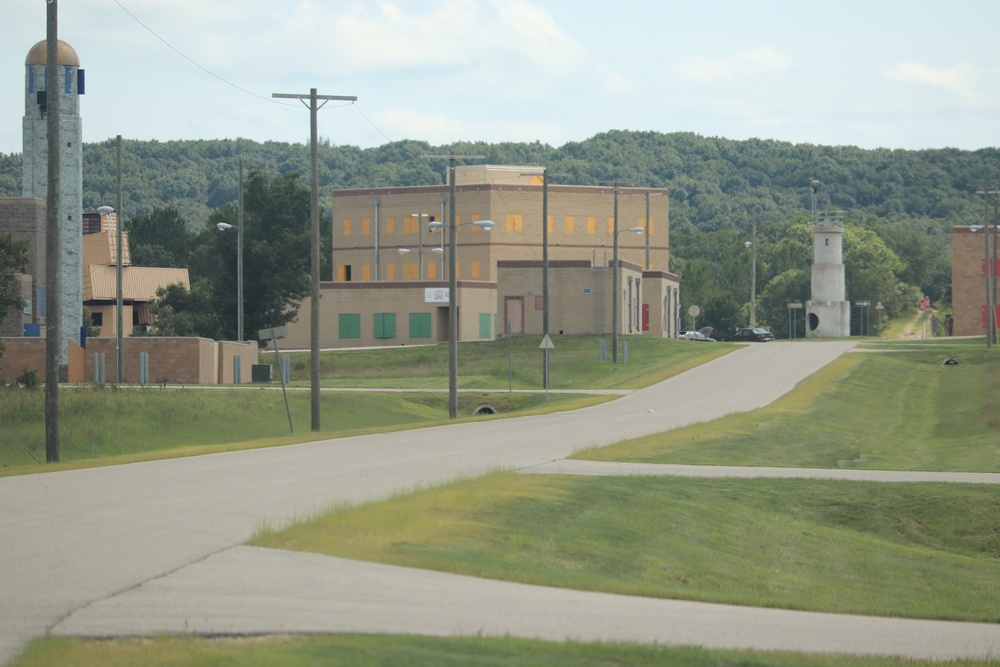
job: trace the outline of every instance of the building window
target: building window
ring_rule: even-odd
[[[570,234],[574,233],[575,222],[575,218],[572,216],[565,216],[565,233]]]
[[[506,216],[506,231],[509,232],[516,233],[523,232],[523,214],[512,214],[508,213]]]
[[[352,219],[345,219],[343,222],[343,233],[344,237],[348,237],[352,236]]]
[[[394,217],[387,217],[386,222],[386,235],[395,235],[395,221]]]
[[[103,326],[103,312],[91,312],[91,326],[98,327]]]
[[[431,338],[431,313],[409,313],[409,338],[414,339]]]
[[[368,218],[362,218],[362,236],[371,236],[371,220]]]
[[[342,313],[338,315],[338,336],[342,339],[361,339],[361,332],[360,328],[361,318],[360,314],[352,313]]]
[[[396,313],[374,313],[374,337],[377,339],[390,339],[396,337]]]

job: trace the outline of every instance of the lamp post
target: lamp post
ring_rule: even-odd
[[[757,208],[756,205],[753,210],[751,240],[743,244],[752,251],[751,277],[751,292],[750,315],[749,325],[752,328],[756,327],[756,267],[757,251],[756,234]]]
[[[123,238],[120,219],[116,216],[116,323],[116,380],[119,384],[124,382],[123,363],[123,295],[122,246]],[[116,212],[116,208],[109,206],[100,206],[96,210],[102,217]]]
[[[422,231],[423,227],[421,222],[423,218],[430,216],[426,213],[411,213],[409,217],[417,218],[418,228],[418,281],[422,281],[424,280]]]
[[[617,364],[618,360],[618,340],[619,336],[618,313],[618,308],[619,296],[618,292],[619,258],[619,249],[618,236],[622,233],[626,233],[643,234],[645,230],[641,227],[636,226],[625,230],[618,230],[618,216],[617,195],[618,189],[616,185],[615,191],[614,222],[614,229],[613,234],[614,238],[613,249],[613,285],[612,289],[613,293],[612,314],[612,362]]]
[[[241,222],[236,225],[237,233],[237,335],[239,342],[243,342],[243,226]],[[233,225],[223,222],[219,222],[216,226],[221,231],[225,231],[233,228]]]
[[[645,237],[645,270],[650,270],[650,222],[651,218],[650,213],[650,197],[663,196],[663,192],[647,192],[645,194]]]
[[[1000,194],[1000,187],[994,184],[981,186],[975,193],[984,195],[985,206],[983,231],[984,239],[984,258],[985,304],[986,346],[990,349],[996,341],[996,306],[994,290],[994,283],[997,268],[995,258],[991,263],[990,248],[989,205],[990,197],[994,197],[994,202]],[[974,225],[969,228],[976,232],[978,226]],[[994,257],[996,253],[996,241],[994,241]],[[996,218],[994,224],[994,233],[996,230]]]
[[[457,417],[458,410],[457,405],[457,344],[458,338],[457,299],[456,261],[457,251],[457,227],[467,225],[472,225],[490,232],[494,225],[492,220],[485,220],[462,223],[456,223],[454,219],[454,206],[451,206],[451,221],[447,223],[435,221],[429,223],[429,230],[449,228],[449,246],[451,251],[449,257],[449,417],[453,419]],[[454,183],[452,179],[452,188],[454,193]],[[453,171],[451,178],[455,179]]]

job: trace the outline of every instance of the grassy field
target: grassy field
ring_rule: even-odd
[[[911,351],[884,353],[858,353],[846,355],[802,383],[799,387],[764,410],[730,416],[723,419],[621,443],[606,448],[579,452],[573,457],[592,460],[715,465],[780,466],[831,468],[1000,472],[1000,355],[981,346],[963,345],[956,349],[947,344],[911,346]],[[950,356],[961,361],[958,366],[946,366],[941,363]]]
[[[624,336],[621,340],[628,345],[628,362],[624,364],[624,355],[620,354],[618,366],[611,363],[610,339],[604,339],[608,347],[605,362],[599,359],[600,338],[587,336],[556,336],[549,357],[550,389],[592,389],[641,388],[663,380],[735,349],[732,345],[695,344],[691,342],[647,336]],[[360,387],[447,388],[447,345],[320,352],[322,386],[339,387]],[[538,337],[522,336],[511,339],[462,343],[459,347],[459,388],[490,389],[506,388],[536,390],[543,388],[543,357]],[[304,385],[309,383],[309,354],[300,352],[291,354],[292,383]],[[264,363],[273,363],[273,355],[264,353]]]
[[[439,393],[326,392],[321,396],[321,433],[309,432],[311,408],[308,392],[289,391],[289,405],[296,436],[291,436],[281,390],[248,385],[238,388],[149,388],[82,385],[60,391],[61,467],[108,464],[323,439],[372,431],[433,425],[447,419],[447,345],[323,353],[324,386],[437,389]],[[551,386],[597,389],[651,384],[735,349],[731,345],[693,348],[681,341],[647,338],[630,342],[629,363],[616,365],[598,360],[598,338],[563,337],[557,340],[562,357],[553,353],[550,360]],[[532,412],[573,409],[610,398],[550,394],[547,401],[539,385],[529,386],[540,393],[510,393],[507,341],[460,345],[461,383],[487,389],[459,393],[459,414],[469,418],[476,407],[489,402],[501,417]],[[0,475],[53,470],[45,461],[44,398],[42,391],[0,389],[0,422],[4,427],[0,443]],[[542,356],[536,344],[519,338],[512,347],[513,368],[534,369]],[[292,366],[308,365],[308,355],[297,355]],[[296,381],[299,390],[308,382]],[[515,389],[526,383],[521,377]]]
[[[406,636],[338,635],[340,636],[192,640],[188,638],[159,638],[151,640],[121,640],[117,641],[52,639],[34,644],[22,658],[14,663],[14,667],[58,667],[99,665],[103,667],[176,667],[180,665],[200,667],[272,667],[276,665],[301,667],[363,666],[368,667],[802,667],[971,667],[996,663],[973,661],[946,662],[744,651],[710,651],[698,648],[567,642],[558,643],[510,638],[443,638]]]

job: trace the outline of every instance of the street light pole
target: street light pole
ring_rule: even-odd
[[[750,265],[750,327],[751,329],[757,326],[757,206],[753,206],[753,216],[751,224],[750,239],[750,249],[752,253],[752,259]]]
[[[297,99],[305,104],[307,99],[310,111],[311,177],[311,264],[310,352],[311,362],[311,427],[313,431],[320,431],[320,385],[319,381],[320,367],[319,351],[320,295],[320,266],[319,253],[320,245],[318,189],[318,134],[317,111],[330,100],[357,101],[357,96],[317,95],[317,89],[311,88],[309,95],[297,94],[272,93],[272,98],[284,98]],[[323,104],[318,104],[321,99]]]
[[[430,215],[426,213],[412,213],[409,217],[417,218],[418,224],[418,281],[424,281],[424,276],[423,248],[422,237],[422,219]]]
[[[457,418],[458,411],[457,390],[457,342],[459,329],[457,318],[456,246],[457,240],[456,209],[456,192],[455,173],[457,160],[483,160],[485,156],[461,156],[452,154],[447,156],[441,155],[425,155],[424,159],[448,159],[447,171],[449,183],[449,208],[448,212],[449,252],[448,262],[449,266],[449,417],[453,419]]]
[[[244,342],[244,301],[243,290],[244,284],[243,273],[244,217],[243,194],[243,161],[240,157],[239,164],[239,183],[237,221],[237,242],[238,246],[237,253],[237,298],[238,304],[237,311],[238,315],[237,330],[237,336],[238,342]]]
[[[122,136],[117,134],[116,141],[117,192],[116,231],[116,364],[116,381],[120,384],[124,382],[123,322],[123,246],[122,193],[122,170],[121,166]]]

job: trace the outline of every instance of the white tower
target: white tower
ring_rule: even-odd
[[[50,81],[46,71],[46,40],[32,47],[26,58],[25,113],[23,120],[23,196],[47,200],[48,169],[47,120],[47,95],[58,94],[60,119],[60,176],[61,252],[58,258],[46,257],[47,262],[60,261],[60,339],[62,343],[59,355],[60,363],[68,362],[66,340],[80,341],[83,301],[82,282],[83,278],[82,255],[82,121],[79,112],[79,95],[84,94],[84,76],[76,50],[60,39],[57,52],[57,71]]]
[[[840,212],[813,214],[813,235],[814,249],[812,269],[812,299],[806,303],[807,338],[846,337],[850,336],[850,302],[845,300],[845,269],[842,250],[843,226],[840,220]]]

